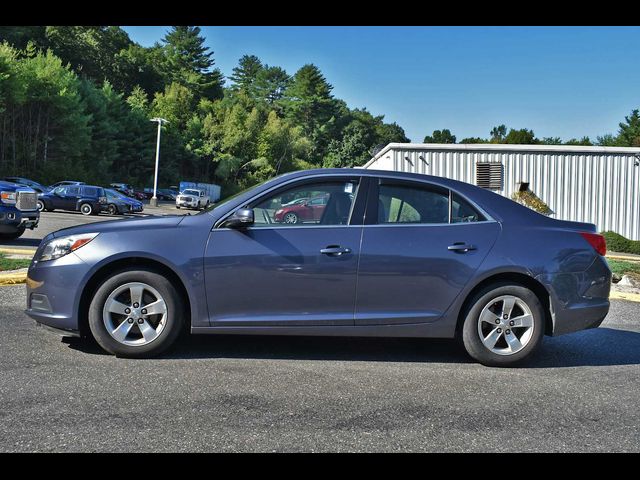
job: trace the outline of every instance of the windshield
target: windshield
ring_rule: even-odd
[[[124,198],[124,195],[119,192],[116,191],[111,189],[105,189],[105,190],[107,197],[111,198],[120,199]]]
[[[188,189],[182,192],[182,194],[187,195],[199,196],[200,192],[196,190],[192,190]]]

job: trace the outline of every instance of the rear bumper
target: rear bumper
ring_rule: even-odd
[[[577,273],[567,273],[547,274],[536,277],[547,289],[550,295],[553,326],[551,334],[555,336],[600,326],[610,309],[609,295],[611,286],[611,271],[603,257],[598,256],[585,272]]]

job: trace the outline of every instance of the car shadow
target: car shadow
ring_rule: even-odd
[[[17,238],[19,239],[7,240],[2,240],[2,246],[11,247],[38,247],[42,239],[40,238]]]
[[[400,338],[269,336],[214,335],[188,335],[181,338],[171,350],[162,355],[162,359],[210,359],[217,358],[240,359],[358,361],[450,363],[474,363],[455,340],[442,339]],[[605,328],[599,328],[553,338],[545,337],[542,347],[521,368],[556,368],[588,366],[640,365],[640,332]],[[71,348],[85,353],[101,355],[105,354],[93,340],[65,338],[64,342]]]

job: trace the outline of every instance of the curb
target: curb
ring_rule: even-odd
[[[36,250],[19,249],[9,248],[0,247],[0,253],[18,255],[27,255],[31,257],[35,254]]]
[[[635,302],[640,302],[640,294],[636,293],[626,293],[615,291],[611,291],[610,294],[609,298],[611,299],[618,300],[625,300]]]
[[[27,271],[25,268],[24,271],[20,271],[12,273],[6,274],[0,274],[0,286],[13,285],[26,283],[27,275]]]

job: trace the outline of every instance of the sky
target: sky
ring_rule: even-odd
[[[424,137],[437,129],[449,128],[458,140],[467,137],[488,137],[492,127],[503,123],[509,128],[531,128],[538,138],[559,136],[564,140],[589,136],[593,140],[600,135],[617,132],[619,123],[635,108],[640,108],[640,27],[230,27],[202,26],[202,33],[218,67],[227,78],[243,54],[257,55],[263,63],[282,67],[291,75],[306,62],[316,64],[334,87],[333,94],[347,102],[350,108],[367,108],[373,115],[384,115],[385,121],[399,123],[413,142],[422,142]],[[124,26],[132,40],[146,47],[160,40],[168,30],[167,26]]]

